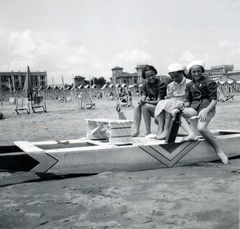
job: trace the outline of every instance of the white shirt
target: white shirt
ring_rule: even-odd
[[[167,98],[171,98],[173,97],[179,100],[184,101],[186,100],[186,86],[190,81],[191,83],[191,80],[186,78],[187,77],[183,77],[182,81],[179,84],[175,82],[174,81],[167,85]]]

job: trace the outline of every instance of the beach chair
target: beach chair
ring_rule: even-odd
[[[22,98],[17,98],[16,105],[16,109],[14,110],[18,113],[16,114],[21,114],[17,111],[23,110],[26,110],[27,114],[30,114],[30,103],[27,97],[20,97]]]
[[[219,85],[218,86],[218,101],[226,102],[227,101],[231,99],[234,100],[234,95],[231,95],[229,91],[225,85],[221,84]]]
[[[9,97],[9,104],[15,104],[15,98],[13,97]]]
[[[79,108],[80,106],[81,108],[82,109],[90,109],[95,108],[95,104],[88,93],[86,92],[82,92],[81,97],[79,100],[79,101],[81,105],[79,106],[79,102],[78,105],[78,110]]]
[[[32,102],[32,109],[34,113],[36,113],[36,109],[43,109],[43,112],[47,112],[46,104],[43,100],[43,96],[38,96],[34,97],[34,98]]]
[[[127,89],[128,88],[121,88],[119,93],[118,88],[117,91],[118,103],[122,104],[120,105],[124,107],[128,107],[132,106],[132,97],[129,93]]]
[[[72,100],[73,99],[69,96],[67,97],[66,98],[66,102],[71,102]]]

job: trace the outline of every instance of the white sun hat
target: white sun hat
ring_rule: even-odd
[[[189,64],[188,64],[186,68],[187,72],[189,72],[192,67],[196,65],[201,66],[204,70],[205,68],[205,63],[203,61],[199,60],[195,60],[193,61]]]
[[[168,66],[168,73],[180,71],[183,71],[183,67],[178,63],[174,63]]]

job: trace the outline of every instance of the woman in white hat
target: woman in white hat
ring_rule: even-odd
[[[179,63],[175,63],[168,66],[168,72],[170,76],[173,81],[167,87],[167,95],[164,100],[159,101],[155,110],[155,121],[158,125],[158,131],[155,139],[161,140],[166,138],[169,131],[170,121],[172,117],[175,118],[175,111],[183,110],[185,106],[187,106],[190,104],[185,104],[187,100],[186,99],[186,85],[192,81],[187,79],[184,72],[183,67]],[[186,120],[183,118],[181,118],[182,123],[181,125],[186,132],[189,133],[188,140],[197,140],[197,136],[192,132],[190,127]],[[195,115],[195,112],[190,115]],[[192,111],[190,109],[189,113]]]
[[[193,125],[193,120],[195,120],[197,130],[200,132],[205,139],[213,148],[220,158],[224,164],[228,164],[228,158],[224,153],[219,147],[213,135],[208,129],[208,125],[212,118],[216,113],[215,109],[217,102],[217,86],[216,82],[203,76],[204,71],[204,66],[205,66],[204,62],[199,60],[195,60],[188,65],[186,69],[192,78],[192,82],[187,85],[186,90],[187,96],[187,100],[190,104],[190,108],[186,108],[183,112],[183,116],[187,117],[192,116],[193,111],[197,111],[197,116],[191,118]]]

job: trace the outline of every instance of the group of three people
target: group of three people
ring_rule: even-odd
[[[196,132],[199,132],[213,148],[223,163],[228,165],[228,158],[219,147],[213,135],[208,129],[208,125],[214,115],[217,102],[217,86],[216,82],[204,76],[205,66],[204,61],[196,60],[190,63],[186,68],[189,77],[187,78],[183,67],[178,63],[171,64],[168,68],[168,72],[172,80],[168,85],[157,78],[156,79],[157,71],[152,65],[147,65],[143,70],[142,77],[147,80],[142,89],[142,96],[134,112],[134,118],[135,122],[134,131],[131,137],[137,137],[140,132],[141,117],[143,116],[145,127],[145,135],[151,134],[151,118],[153,117],[158,126],[158,130],[156,135],[156,139],[161,140],[166,138],[168,133],[171,119],[175,118],[177,112],[181,111],[182,116],[181,123],[182,128],[187,132],[187,136],[182,141],[194,141],[198,139]],[[191,127],[189,124],[190,121]]]

